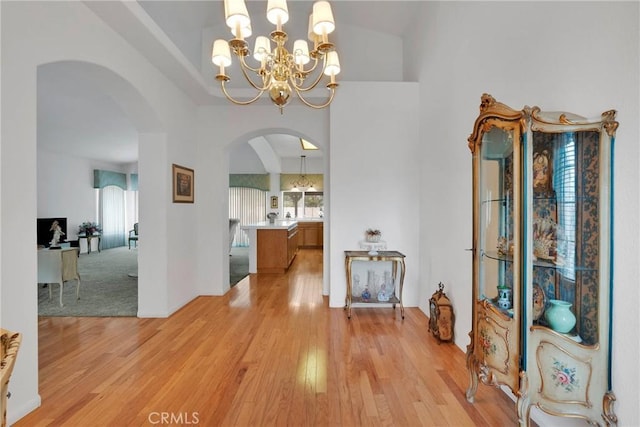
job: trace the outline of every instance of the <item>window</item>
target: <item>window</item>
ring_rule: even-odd
[[[576,228],[576,147],[573,133],[568,133],[563,135],[563,139],[557,152],[554,170],[554,182],[556,183],[557,199],[563,202],[558,204],[558,227],[563,233],[557,237],[558,252],[565,258],[564,263],[566,267],[562,269],[566,278],[570,280],[575,280],[575,274]]]
[[[100,223],[102,227],[102,234],[101,243],[102,249],[106,249],[125,245],[125,206],[124,189],[114,185],[109,185],[99,190]]]
[[[282,193],[283,205],[283,216],[286,217],[288,213],[293,218],[317,218],[323,216],[323,192],[313,191],[302,192],[300,191],[288,191]]]

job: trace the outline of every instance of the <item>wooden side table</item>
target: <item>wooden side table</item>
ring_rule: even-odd
[[[87,241],[87,246],[88,254],[90,254],[92,249],[91,241],[95,238],[98,242],[97,248],[99,253],[100,251],[101,253],[101,234],[97,234],[95,233],[92,235],[88,235],[82,234],[78,235],[78,239],[86,239]]]
[[[404,319],[404,308],[402,302],[403,285],[405,273],[405,255],[396,251],[378,251],[376,255],[372,255],[366,251],[345,251],[345,267],[347,279],[347,292],[345,302],[345,308],[348,318],[351,319],[351,308],[353,303],[391,303],[394,309],[397,303],[400,305],[402,319]],[[368,298],[353,295],[352,263],[355,261],[374,262],[388,261],[392,262],[392,278],[394,282],[393,294],[390,295],[387,301],[380,301],[374,293]]]

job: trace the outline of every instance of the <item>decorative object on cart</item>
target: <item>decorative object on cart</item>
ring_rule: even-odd
[[[375,270],[370,269],[368,270],[367,271],[367,286],[371,289],[375,289],[377,276]]]
[[[506,286],[498,286],[497,291],[498,289],[498,298],[497,302],[499,307],[506,310],[510,309],[512,304],[511,301],[511,295],[512,293],[510,288]]]
[[[381,237],[381,231],[377,229],[372,229],[370,228],[365,231],[365,240],[368,242],[372,243],[376,243],[380,241]]]
[[[98,223],[92,222],[84,222],[78,226],[78,234],[85,235],[93,235],[97,233],[99,233],[98,234],[102,232],[102,228],[101,227]]]
[[[380,291],[378,294],[378,300],[382,302],[388,302],[394,294],[395,286],[393,277],[392,272],[387,270],[388,271],[384,271],[382,282],[380,287]]]
[[[382,283],[379,290],[377,298],[379,302],[388,302],[390,298],[388,294],[387,293],[386,284],[384,283]]]
[[[571,309],[572,304],[566,301],[561,300],[551,299],[549,308],[547,308],[544,315],[547,322],[552,329],[561,333],[568,333],[572,330],[576,323],[576,318]]]
[[[379,254],[379,251],[384,251],[387,249],[386,242],[382,241],[374,242],[370,242],[362,239],[359,243],[360,248],[364,250],[368,251],[368,255],[375,256]]]
[[[479,383],[508,389],[517,397],[515,407],[521,427],[530,425],[530,411],[533,406],[549,415],[583,419],[593,425],[617,425],[611,375],[613,326],[612,317],[613,267],[612,263],[613,199],[613,148],[617,126],[614,110],[605,111],[600,117],[590,119],[563,112],[546,112],[535,106],[515,110],[484,94],[468,145],[472,154],[473,259],[472,266],[472,328],[466,354],[470,381],[466,394],[467,400],[473,403]],[[511,288],[511,309],[503,310],[502,291],[496,284]],[[494,256],[497,250],[510,255]]]
[[[219,67],[219,73],[216,77],[226,98],[235,104],[248,105],[258,100],[266,90],[273,103],[280,108],[281,113],[289,101],[293,89],[303,104],[316,109],[327,107],[333,99],[337,84],[334,77],[341,71],[338,56],[333,44],[329,42],[328,35],[334,31],[335,24],[329,1],[316,1],[308,21],[302,23],[308,27],[308,39],[313,42],[313,50],[309,52],[309,47],[306,40],[295,40],[291,54],[285,45],[289,37],[282,27],[289,19],[289,15],[286,0],[271,1],[267,3],[267,20],[277,27],[270,35],[270,39],[264,36],[257,36],[252,56],[257,62],[257,66],[251,66],[244,58],[251,55],[245,37],[251,37],[251,22],[244,0],[224,0],[225,20],[234,38],[228,42],[222,39],[215,40],[212,50],[212,63]],[[249,85],[258,91],[254,98],[246,100],[237,100],[230,96],[225,85],[230,79],[224,68],[231,66],[231,50],[239,60],[240,68]],[[322,103],[313,104],[302,96],[304,92],[308,93],[322,81],[323,75],[329,77],[326,86],[329,90],[328,98]],[[275,44],[275,49],[271,50],[271,41]]]
[[[438,285],[438,290],[431,296],[429,303],[430,308],[429,331],[441,342],[452,342],[454,337],[454,328],[455,314],[451,303],[444,290],[444,286],[441,281]]]
[[[354,274],[353,277],[352,281],[353,285],[353,290],[355,294],[359,294],[361,293],[360,278],[359,274]]]
[[[368,286],[365,286],[365,287],[361,295],[362,299],[366,301],[370,299],[371,298],[371,294],[369,290]]]

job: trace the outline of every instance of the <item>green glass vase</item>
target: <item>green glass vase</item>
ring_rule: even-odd
[[[570,309],[572,305],[571,303],[561,300],[551,299],[549,308],[545,312],[545,318],[550,327],[554,330],[561,333],[567,333],[572,330],[576,323],[576,317]]]

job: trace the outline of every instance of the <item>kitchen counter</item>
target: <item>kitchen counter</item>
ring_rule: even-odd
[[[245,230],[258,229],[284,229],[289,230],[294,228],[298,225],[298,221],[294,220],[276,220],[273,224],[268,221],[263,221],[252,224],[242,226],[241,228]]]
[[[298,249],[298,222],[294,220],[276,220],[273,224],[268,221],[263,221],[247,225],[240,227],[249,235],[249,273],[284,273],[294,259]]]

